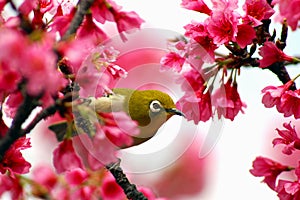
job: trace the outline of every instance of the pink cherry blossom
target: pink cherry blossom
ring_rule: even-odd
[[[237,84],[232,82],[230,78],[225,85],[224,83],[224,88],[219,88],[213,95],[212,103],[216,108],[219,117],[219,119],[222,114],[225,118],[232,120],[233,121],[237,114],[240,112],[244,113],[243,108],[245,108],[246,104],[241,101],[239,94],[237,90]]]
[[[212,11],[211,10],[204,2],[203,0],[182,0],[182,1],[181,5],[185,8],[191,10],[198,11],[196,12],[204,13],[208,15],[210,15]]]
[[[104,121],[104,125],[102,128],[107,138],[114,144],[119,147],[128,146],[132,145],[133,141],[132,137],[137,135],[139,134],[139,130],[137,122],[132,120],[131,119],[126,113],[122,112],[113,112],[111,113],[100,113],[100,115]]]
[[[162,66],[160,67],[163,69],[170,69],[170,68],[175,70],[176,72],[180,72],[185,61],[185,58],[182,57],[178,54],[174,52],[171,52],[169,53],[163,57],[162,58],[160,62]]]
[[[64,42],[60,42],[58,45],[57,49],[60,54],[65,57],[65,61],[69,66],[71,73],[72,73],[76,75],[80,69],[83,70],[81,67],[83,63],[86,59],[91,53],[92,49],[94,49],[95,45],[93,41],[86,37],[82,38],[79,38],[75,40]]]
[[[246,0],[245,4],[243,5],[243,9],[246,13],[244,17],[243,18],[244,23],[251,24],[254,26],[257,26],[262,24],[261,20],[268,19],[272,16],[275,12],[271,6],[270,6],[266,0]]]
[[[300,187],[299,183],[295,182],[293,182],[285,180],[279,180],[276,188],[277,196],[278,196],[280,200],[296,200],[300,198],[300,193],[298,188]]]
[[[117,25],[118,32],[119,32],[123,40],[126,40],[125,35],[124,37],[123,32],[127,32],[128,33],[134,29],[139,29],[144,21],[143,19],[139,17],[137,13],[133,11],[129,12],[121,11],[116,11],[118,12],[114,12],[114,19]]]
[[[53,22],[49,24],[49,26],[52,32],[57,32],[61,35],[59,36],[63,36],[67,30],[74,16],[76,10],[74,9],[72,9],[70,13],[63,15],[62,16],[60,12],[57,13],[57,16],[54,17]],[[61,8],[60,6],[59,8]]]
[[[116,182],[113,176],[112,175],[107,173],[103,180],[102,185],[100,189],[103,200],[112,200],[121,199],[125,199],[126,197],[122,189]]]
[[[299,12],[300,14],[300,1],[298,0],[276,0],[272,2],[273,5],[277,3],[279,6],[280,15],[281,15],[287,19],[287,22],[290,27],[295,31],[298,27],[298,26],[300,18]]]
[[[9,192],[9,195],[11,199],[24,199],[24,195],[23,186],[19,183],[21,183],[19,178],[17,177],[19,176],[14,176],[6,174],[0,174],[0,198],[4,192]]]
[[[85,166],[93,170],[97,170],[101,169],[106,165],[117,161],[116,154],[117,147],[111,143],[105,135],[102,129],[103,128],[99,126],[95,126],[97,131],[96,133],[92,138],[86,134],[81,134],[75,137],[74,138],[74,142],[76,145],[76,151],[77,151],[84,162]]]
[[[263,157],[259,156],[261,157],[257,157],[253,162],[253,169],[250,170],[250,172],[253,176],[260,177],[264,177],[263,183],[264,181],[270,188],[274,190],[275,188],[276,178],[277,180],[278,175],[282,173],[284,171],[290,171],[290,168],[277,162],[267,158]]]
[[[295,119],[299,119],[300,117],[300,90],[295,90],[297,91],[288,90],[290,91],[286,91],[282,96],[281,101],[280,108],[278,111],[284,114],[285,117],[288,117],[294,115]]]
[[[103,24],[106,22],[104,21],[109,21],[113,22],[114,21],[114,17],[113,12],[111,12],[112,9],[116,11],[120,10],[122,7],[117,5],[116,3],[110,0],[95,0],[91,8],[92,13],[93,17],[97,21]]]
[[[77,199],[84,200],[97,200],[99,199],[95,193],[96,188],[92,186],[88,186],[90,185],[86,186],[83,186],[79,188],[75,191],[70,194],[70,200],[79,200]]]
[[[46,165],[40,165],[36,167],[35,167],[32,172],[32,177],[35,182],[41,185],[49,190],[49,191],[52,190],[57,183],[58,182],[58,178],[54,171],[50,166]]]
[[[205,61],[209,62],[213,61],[215,56],[214,52],[217,48],[218,47],[214,42],[213,36],[208,32],[207,27],[208,27],[207,23],[207,19],[204,23],[200,23],[194,22],[185,26],[184,27],[186,31],[184,35],[192,39],[198,44],[200,45],[200,47],[194,44],[191,40],[189,49],[190,48],[189,53],[198,57],[199,57]],[[205,55],[208,54],[209,56]]]
[[[17,30],[21,23],[21,22],[20,18],[13,16],[5,20],[0,17],[0,24],[3,24],[4,27],[10,28],[16,30]]]
[[[38,3],[38,9],[39,9],[41,13],[45,13],[53,9],[55,5],[55,1],[57,0],[39,0]]]
[[[30,139],[25,137],[21,137],[13,143],[10,147],[5,153],[3,158],[0,164],[0,172],[3,174],[9,171],[12,173],[23,174],[28,173],[31,166],[32,165],[23,158],[21,151],[27,149],[31,147]]]
[[[127,74],[128,74],[126,70],[119,66],[111,63],[108,63],[106,67],[107,72],[109,72],[109,73],[113,78],[114,79],[122,78],[126,78]]]
[[[48,43],[42,44],[35,44],[28,46],[26,50],[22,56],[21,59],[24,63],[20,69],[20,70],[26,81],[26,86],[28,94],[33,96],[37,96],[43,94],[42,98],[43,106],[47,106],[53,103],[52,95],[53,96],[57,95],[60,90],[65,87],[66,83],[67,83],[62,74],[57,70],[56,65],[56,56],[50,47]],[[43,52],[43,56],[39,56],[41,52]]]
[[[200,90],[203,86],[205,83],[205,81],[202,75],[196,70],[194,69],[192,69],[188,71],[182,74],[184,75],[178,79],[177,82],[177,83],[181,84],[181,87],[184,92],[188,94],[192,94],[196,91]]]
[[[60,187],[54,189],[56,190],[51,190],[50,192],[52,199],[70,199],[71,197],[71,191],[67,188],[62,186]]]
[[[0,11],[1,13],[6,4],[7,3],[6,0],[0,0]],[[0,18],[1,18],[1,17],[0,16]]]
[[[103,96],[103,95],[108,88],[109,83],[114,79],[127,76],[127,72],[122,68],[114,64],[113,63],[118,54],[111,49],[101,46],[92,49],[93,45],[89,39],[81,39],[81,42],[86,42],[86,47],[84,50],[81,45],[78,41],[70,45],[65,46],[63,45],[61,50],[63,51],[65,56],[70,64],[74,75],[75,75],[75,81],[80,85],[81,89],[79,92],[82,97],[88,97],[92,96],[99,97]],[[72,46],[74,48],[69,48]],[[66,47],[66,49],[63,48]]]
[[[89,175],[88,174],[84,169],[80,168],[76,168],[72,170],[66,172],[65,177],[65,178],[68,183],[68,184],[73,185],[78,185],[82,184],[85,180],[87,180]]]
[[[200,120],[201,121],[205,122],[209,120],[212,116],[212,112],[211,101],[209,92],[205,92],[204,94],[202,90],[198,90],[195,95],[189,94],[185,95],[179,99],[177,103],[176,102],[176,107],[180,110],[185,114],[187,120],[193,120],[195,124],[198,124]]]
[[[278,133],[281,137],[279,138],[275,138],[272,143],[273,143],[274,146],[278,146],[276,145],[281,144],[285,145],[282,151],[284,154],[291,155],[294,150],[299,149],[300,149],[300,138],[299,138],[295,129],[295,126],[293,126],[292,128],[291,123],[284,123],[283,125],[285,129],[286,130],[279,130],[278,128],[276,129]]]
[[[141,186],[137,188],[139,192],[142,192],[148,200],[156,200],[155,196],[151,190],[149,188],[143,187],[141,187]]]
[[[81,88],[79,92],[82,97],[91,97],[89,96],[99,97],[103,96],[108,87],[108,86],[111,81],[113,76],[109,74],[109,70],[113,73],[115,72],[114,76],[116,77],[119,75],[124,77],[126,73],[120,69],[117,71],[112,71],[116,69],[110,66],[110,69],[107,67],[112,64],[106,60],[98,57],[100,53],[101,55],[102,50],[98,50],[96,49],[91,52],[91,49],[89,52],[87,49],[83,50],[78,49],[78,53],[73,49],[68,49],[67,54],[66,54],[68,58],[72,59],[72,64],[75,77],[75,81],[79,84]],[[80,44],[76,42],[76,48],[80,48]],[[78,55],[87,56],[85,57],[77,58]]]
[[[300,171],[299,164],[295,170],[295,174],[297,178],[298,179],[294,181],[280,180],[279,179],[278,184],[275,190],[278,194],[278,196],[280,199],[281,200],[296,200],[300,198]]]
[[[153,190],[152,192],[149,188],[143,187],[139,186],[141,187],[137,187],[138,191],[144,194],[145,197],[149,200],[169,200],[166,198],[156,198],[155,193],[154,195]]]
[[[296,91],[289,90],[290,86],[294,83],[292,80],[281,86],[276,87],[274,86],[269,86],[263,89],[262,91],[264,94],[262,101],[265,106],[265,107],[270,108],[276,105],[278,112],[283,113],[285,117],[288,117],[293,115],[296,119],[300,118],[299,106],[298,102],[300,101],[300,91],[298,90],[294,90]]]
[[[182,88],[185,92],[184,96],[180,98],[176,104],[177,108],[183,112],[188,120],[193,120],[195,124],[198,124],[199,120],[204,122],[208,120],[209,120],[212,115],[212,111],[210,93],[206,90],[207,88],[203,79],[200,73],[193,69],[184,74],[184,77],[180,78],[180,81],[183,81]]]
[[[43,29],[45,24],[44,23],[43,19],[45,13],[53,9],[55,9],[54,6],[54,1],[52,0],[37,0],[31,1],[25,0],[21,6],[20,7],[21,12],[26,13],[27,16],[31,11],[33,13],[32,26],[34,26],[36,28]]]
[[[281,102],[281,98],[284,92],[288,89],[287,85],[283,85],[281,86],[277,86],[279,87],[273,86],[268,86],[263,89],[262,92],[264,95],[263,94],[262,102],[266,108],[270,108],[276,106],[278,109],[280,106]]]
[[[211,0],[211,1],[213,5],[213,12],[220,12],[231,13],[236,9],[238,8],[238,0]]]
[[[293,62],[293,58],[287,55],[274,44],[273,42],[268,41],[266,42],[265,42],[263,46],[259,49],[259,53],[262,57],[262,58],[259,62],[261,68],[265,68],[270,66],[271,65],[276,62],[280,62],[284,61]]]
[[[256,36],[256,32],[255,32],[254,28],[249,25],[245,24],[242,24],[237,26],[238,28],[237,36],[236,37],[236,41],[241,48],[245,48],[247,45],[251,44],[253,40]]]
[[[86,37],[93,41],[94,44],[95,42],[95,45],[99,44],[103,42],[108,38],[104,31],[99,28],[94,22],[92,16],[93,15],[86,15],[86,16],[82,24],[78,30],[76,35],[80,38],[82,38]]]
[[[11,66],[9,66],[9,63],[1,63],[1,60],[0,63],[0,72],[1,70],[0,79],[0,94],[4,92],[10,92],[14,91],[17,87],[17,85],[21,80],[21,75],[17,69],[15,69]]]
[[[38,5],[38,1],[34,0],[25,0],[21,5],[19,8],[20,12],[24,14],[25,15],[29,15],[30,12],[34,10],[33,9],[37,7]]]
[[[77,153],[76,154],[75,150],[73,146],[73,143],[71,139],[66,139],[60,143],[58,147],[54,150],[53,155],[53,163],[57,173],[61,173],[66,171],[78,168],[83,168],[83,165],[81,160]]]
[[[208,22],[207,29],[213,39],[214,43],[217,45],[227,44],[231,41],[236,41],[236,36],[238,31],[237,27],[238,23],[238,17],[232,12],[213,12],[213,13],[209,19],[208,17]]]
[[[231,41],[235,41],[235,39],[238,29],[237,31],[238,20],[240,16],[239,15],[235,10],[238,6],[237,5],[237,0],[232,1],[220,0],[214,0],[212,1],[213,5],[213,11],[211,15],[207,20],[207,29],[213,39],[214,43],[218,45],[226,44]]]
[[[0,97],[4,93],[8,93],[12,92],[17,89],[17,84],[21,81],[22,77],[19,70],[19,66],[23,63],[21,58],[23,53],[23,48],[27,46],[28,42],[24,36],[19,32],[15,30],[4,27],[0,29],[0,49],[5,49],[5,51],[0,51],[0,72],[1,70],[0,77]]]
[[[15,115],[19,106],[20,106],[23,101],[24,98],[21,92],[15,92],[17,93],[12,93],[9,95],[4,103],[3,108],[3,110],[7,116],[7,117],[14,118]]]
[[[27,47],[28,43],[29,43],[26,37],[24,37],[21,33],[16,30],[11,29],[9,28],[1,27],[0,32],[0,45],[1,49],[5,49],[5,51],[1,51],[0,53],[0,57],[1,63],[5,63],[9,64],[9,68],[14,69],[18,68],[20,63],[19,57],[20,58],[24,52],[24,47]],[[15,59],[9,59],[12,55]]]

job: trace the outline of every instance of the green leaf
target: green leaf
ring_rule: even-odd
[[[64,138],[69,134],[66,134],[70,131],[71,131],[71,135],[72,137],[77,135],[77,132],[75,128],[74,130],[74,124],[73,122],[69,123],[66,121],[62,121],[51,125],[48,127],[51,131],[55,133],[56,137],[59,142],[64,140]]]

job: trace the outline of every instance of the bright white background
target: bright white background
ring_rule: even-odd
[[[247,200],[260,199],[269,200],[278,199],[275,193],[269,189],[266,185],[259,182],[263,179],[254,177],[249,172],[255,157],[261,155],[276,159],[269,149],[272,149],[271,140],[266,138],[271,134],[275,134],[275,127],[281,128],[283,119],[281,115],[277,113],[275,109],[265,109],[261,102],[261,89],[269,85],[281,85],[274,74],[267,70],[255,69],[242,69],[241,71],[241,75],[238,80],[240,96],[247,105],[247,109],[245,109],[245,114],[238,114],[234,122],[226,120],[224,128],[221,137],[212,153],[215,157],[214,168],[213,174],[209,175],[212,180],[205,193],[200,196],[192,199],[215,200],[227,199],[236,200],[242,199]],[[124,10],[135,10],[146,22],[142,27],[161,28],[176,31],[180,33],[184,32],[183,26],[187,24],[192,20],[201,21],[201,15],[197,13],[183,9],[180,5],[181,0],[134,0],[126,1],[118,0],[116,2],[124,7]],[[288,46],[285,50],[286,53],[295,53],[296,47],[299,47],[299,41],[296,34],[293,33],[289,35]],[[292,77],[296,74],[296,67],[289,67]],[[288,122],[293,118],[283,120]],[[199,126],[203,126],[202,122]],[[277,32],[280,33],[280,28]]]

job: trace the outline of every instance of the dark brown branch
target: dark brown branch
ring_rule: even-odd
[[[106,167],[111,173],[114,177],[116,181],[120,186],[123,190],[129,200],[147,200],[147,198],[142,194],[144,193],[139,192],[134,184],[131,184],[121,168],[118,163],[112,163]]]
[[[14,118],[11,126],[4,137],[0,140],[0,161],[2,160],[5,153],[15,141],[21,137],[22,137],[21,132],[21,127],[23,123],[24,123],[31,113],[34,108],[38,105],[36,99],[28,95],[25,95],[23,102],[19,107],[16,114]]]
[[[288,26],[286,20],[285,20],[282,25],[281,36],[280,40],[279,40],[277,45],[279,49],[283,50],[286,46],[286,42],[288,34]]]
[[[57,104],[54,104],[50,106],[43,110],[38,114],[37,115],[26,128],[21,131],[20,135],[23,136],[24,136],[32,130],[33,130],[36,125],[42,120],[45,119],[50,116],[54,115],[58,108]]]
[[[286,67],[285,67],[283,62],[277,62],[268,67],[269,70],[273,72],[273,73],[277,75],[278,79],[284,84],[291,80],[291,79],[286,69]],[[295,83],[293,83],[290,88],[292,90],[296,90],[296,86]]]
[[[77,10],[74,16],[68,29],[64,35],[63,34],[62,40],[65,40],[72,36],[72,35],[76,33],[77,30],[80,26],[83,21],[84,17],[93,3],[95,1],[93,0],[81,0],[78,2],[77,9]]]

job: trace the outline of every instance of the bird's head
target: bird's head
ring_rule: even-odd
[[[137,121],[141,127],[149,126],[152,124],[158,127],[153,127],[157,130],[164,122],[168,120],[171,116],[176,115],[184,116],[184,114],[176,108],[175,104],[171,97],[167,94],[163,92],[156,90],[146,90],[142,91],[136,90],[130,95],[128,106],[129,115],[130,115],[132,119]]]
[[[126,88],[116,88],[112,91],[117,95],[120,95],[124,97],[123,102],[123,110],[128,113],[132,120],[137,121],[140,129],[140,134],[134,138],[134,145],[140,144],[146,141],[154,136],[159,128],[171,117],[174,115],[184,116],[184,114],[176,108],[175,104],[171,97],[167,94],[158,90],[134,90]],[[116,105],[115,108],[120,109]]]

